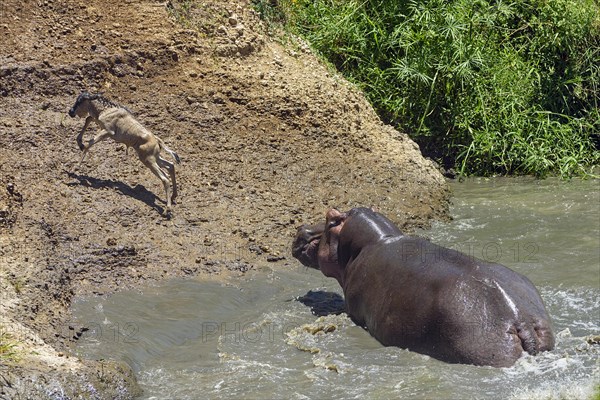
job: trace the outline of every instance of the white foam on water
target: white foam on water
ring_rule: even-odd
[[[508,380],[515,383],[515,390],[508,394],[508,399],[590,399],[596,390],[600,381],[600,346],[587,343],[587,336],[600,334],[600,289],[583,287],[575,288],[554,288],[542,287],[540,291],[553,321],[556,341],[556,347],[553,351],[541,353],[536,356],[527,355],[518,360],[514,367],[502,369]]]
[[[584,400],[591,399],[595,393],[598,380],[598,376],[595,381],[589,381],[585,382],[579,381],[568,380],[561,382],[546,382],[540,385],[540,387],[532,389],[525,389],[519,388],[513,393],[506,398],[509,400],[550,400],[579,399]]]
[[[600,334],[600,288],[578,287],[580,288],[557,288],[543,287],[539,289],[557,332],[568,327],[575,336],[582,336],[596,334]]]

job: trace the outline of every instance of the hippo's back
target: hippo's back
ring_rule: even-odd
[[[447,332],[442,341],[448,340],[448,346],[455,350],[456,362],[498,366],[510,366],[525,352],[532,354],[554,349],[554,338],[549,317],[539,292],[528,278],[500,264],[489,263],[475,258],[469,258],[470,266],[456,266],[456,280],[443,287],[438,298],[438,309],[441,315],[439,328]]]
[[[502,265],[489,263],[416,237],[397,237],[387,239],[364,249],[347,267],[347,281],[344,289],[349,313],[360,323],[366,325],[372,335],[385,345],[394,345],[423,353],[448,362],[498,366],[511,366],[524,351],[533,354],[554,348],[554,339],[550,326],[550,321],[542,300],[534,285],[524,276]]]

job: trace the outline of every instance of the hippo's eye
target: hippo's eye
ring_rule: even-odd
[[[341,219],[336,219],[334,220],[329,222],[328,227],[328,228],[332,228],[336,226],[340,225],[341,221]]]

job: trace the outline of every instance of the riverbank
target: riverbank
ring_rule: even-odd
[[[148,1],[52,1],[40,6],[35,1],[2,4],[0,29],[2,33],[0,80],[0,244],[0,320],[1,338],[0,395],[9,398],[131,398],[139,392],[128,365],[84,360],[71,355],[71,347],[89,327],[72,323],[69,308],[74,295],[105,295],[175,277],[198,277],[202,279],[234,279],[262,266],[285,269],[296,265],[288,250],[297,225],[323,217],[326,207],[376,206],[408,231],[447,217],[449,191],[443,178],[407,136],[383,125],[363,96],[343,79],[323,66],[304,45],[283,46],[266,36],[262,24],[247,2],[208,1],[198,5],[182,18],[176,1],[165,4]],[[165,204],[160,183],[130,152],[110,141],[96,145],[81,166],[75,137],[85,122],[65,115],[80,91],[103,91],[107,97],[130,108],[142,123],[160,136],[183,159],[176,172],[180,194],[171,219],[161,216]],[[90,127],[86,140],[98,131]]]

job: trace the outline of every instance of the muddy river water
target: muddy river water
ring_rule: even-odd
[[[225,283],[190,280],[174,280],[141,290],[124,292],[108,297],[79,298],[74,304],[73,311],[77,320],[90,327],[73,351],[94,358],[123,359],[133,367],[147,399],[246,398],[270,399],[275,398],[306,399],[311,398],[532,398],[588,398],[600,381],[600,345],[588,343],[587,337],[600,334],[600,180],[565,182],[551,179],[540,181],[524,179],[475,179],[453,184],[452,223],[436,223],[430,230],[418,233],[436,242],[491,261],[497,261],[529,277],[539,289],[552,318],[557,341],[556,350],[535,357],[524,356],[513,367],[502,369],[448,364],[403,349],[383,347],[344,315],[334,311],[344,309],[338,283],[294,262],[290,268],[273,270],[266,265],[238,280]]]

